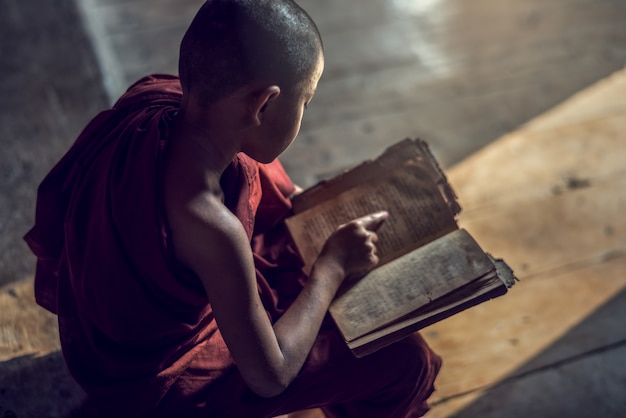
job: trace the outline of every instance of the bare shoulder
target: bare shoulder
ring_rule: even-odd
[[[215,194],[207,191],[186,199],[166,205],[166,209],[176,253],[180,261],[201,275],[203,270],[218,268],[222,270],[224,263],[241,263],[243,259],[251,257],[247,236],[240,222]]]

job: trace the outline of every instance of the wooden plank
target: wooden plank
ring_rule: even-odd
[[[445,165],[449,166],[560,102],[582,88],[622,67],[626,59],[626,50],[620,47],[626,39],[626,27],[613,28],[609,23],[623,14],[624,3],[576,2],[576,6],[555,2],[496,2],[484,0],[470,6],[460,2],[428,2],[431,6],[403,1],[367,4],[378,18],[348,3],[303,2],[313,16],[320,15],[322,33],[329,32],[326,42],[326,69],[316,96],[305,117],[301,134],[283,159],[290,175],[304,186],[354,164],[406,136],[421,136],[433,143],[436,153]],[[329,16],[320,9],[331,6],[334,12]],[[490,25],[481,25],[485,18],[490,20]],[[349,15],[354,8],[355,18]]]
[[[34,300],[32,278],[4,285],[0,289],[0,409],[6,416],[59,417],[67,417],[72,409],[78,408],[86,399],[82,390],[70,376],[61,353],[56,316],[39,307]]]
[[[60,350],[56,316],[38,306],[34,300],[33,283],[32,279],[23,280],[0,287],[0,310],[2,314],[0,322],[0,363],[13,358],[30,355],[41,356]]]
[[[303,128],[307,129],[316,128],[318,124],[366,117],[370,114],[381,113],[391,113],[407,107],[419,114],[418,107],[431,107],[443,104],[452,109],[458,106],[457,101],[469,98],[491,97],[501,105],[498,114],[489,114],[492,118],[509,112],[515,114],[522,110],[530,111],[535,103],[538,109],[518,120],[517,125],[558,104],[579,90],[596,81],[598,76],[603,77],[608,73],[598,71],[598,57],[588,54],[577,60],[576,66],[563,71],[563,63],[570,60],[557,48],[546,51],[546,56],[539,55],[536,62],[520,66],[513,71],[506,69],[476,67],[465,63],[456,63],[459,69],[473,72],[473,77],[467,77],[462,71],[442,78],[432,76],[416,63],[381,68],[375,72],[355,67],[350,71],[350,75],[336,79],[323,76],[312,104],[306,116]],[[473,103],[474,107],[467,110],[477,113],[476,117],[483,116],[490,107],[484,107],[483,103]],[[609,72],[620,69],[626,57],[626,51],[622,57]],[[326,57],[326,67],[330,67],[335,64]],[[497,58],[486,58],[487,63]],[[344,45],[347,50],[352,45]]]
[[[622,99],[626,94],[626,69],[584,92],[516,132],[504,137],[450,170],[449,176],[466,210],[459,220],[486,250],[506,259],[522,280],[508,295],[475,308],[428,328],[425,333],[433,348],[444,357],[445,364],[437,383],[438,391],[433,399],[437,404],[433,416],[442,417],[457,413],[483,394],[483,389],[495,385],[502,380],[554,365],[576,356],[626,341],[626,330],[623,326],[624,304],[612,302],[614,298],[624,299],[626,283],[626,221],[623,216],[626,206],[626,139],[623,135],[626,125],[626,108]],[[602,103],[601,112],[589,103]],[[599,315],[611,305],[613,313]],[[593,318],[595,326],[582,326]]]
[[[609,300],[615,294],[626,288],[626,279],[623,274],[626,269],[626,256],[615,260],[590,266],[585,268],[521,282],[510,294],[472,309],[425,330],[425,337],[431,345],[444,359],[444,367],[436,383],[437,391],[433,398],[434,402],[495,384],[506,377],[523,372],[525,364],[560,338]],[[533,363],[533,368],[539,368],[575,355],[626,339],[626,328],[615,322],[609,322],[612,326],[604,326],[574,346],[541,360],[541,364]]]
[[[551,102],[538,86],[529,88],[522,84],[498,94],[472,95],[451,99],[433,100],[431,104],[396,100],[395,105],[390,102],[387,110],[376,110],[373,106],[360,102],[354,105],[354,112],[361,112],[360,116],[345,113],[343,120],[333,118],[316,125],[307,122],[307,126],[281,159],[296,182],[308,186],[326,175],[356,164],[379,153],[393,143],[407,136],[421,137],[430,143],[433,151],[443,165],[447,167],[489,143],[496,132],[504,133],[513,128],[522,111],[523,105],[507,106],[523,94],[521,90],[527,89],[526,94],[540,97],[534,101],[526,103],[527,109],[546,106]],[[620,129],[619,116],[604,127],[603,123],[589,124],[584,130],[576,127],[553,133],[560,135],[588,135],[590,129]],[[513,158],[536,158],[532,152],[521,151],[526,147],[525,139],[519,138],[511,143],[507,156]],[[476,174],[470,173],[471,183],[489,190],[491,186],[476,176],[490,176],[491,171],[480,171]],[[523,176],[511,176],[511,182],[524,182]],[[600,135],[611,135],[619,140],[618,132],[601,132]],[[545,138],[527,145],[536,149]],[[489,163],[502,164],[496,157],[489,157]],[[491,117],[485,118],[481,116],[487,109]],[[435,88],[425,90],[436,95]],[[311,115],[307,111],[305,123]],[[470,202],[463,205],[468,208],[472,206]],[[563,183],[563,178],[558,178],[556,182]],[[324,108],[332,108],[330,102]],[[317,105],[312,103],[310,111]],[[522,123],[524,119],[518,119],[518,123]]]
[[[444,405],[436,405],[426,417],[431,418],[443,418],[453,416],[457,418],[490,418],[563,417],[589,418],[604,417],[621,417],[626,409],[626,401],[623,395],[626,391],[626,384],[620,376],[621,372],[626,369],[626,345],[618,345],[607,350],[591,353],[587,356],[574,359],[527,375],[521,378],[510,379],[493,388],[480,390],[474,393],[464,395],[450,401]],[[466,405],[462,409],[458,405]]]
[[[625,124],[626,104],[606,105],[607,116],[595,116],[569,123],[548,122],[553,128],[541,129],[532,121],[527,129],[508,135],[455,167],[449,172],[449,177],[466,209],[465,214],[468,218],[475,216],[473,212],[481,211],[486,207],[497,204],[510,204],[519,200],[553,196],[569,190],[606,183],[626,174],[626,140],[623,135]]]

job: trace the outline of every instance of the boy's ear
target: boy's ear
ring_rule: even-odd
[[[256,92],[251,96],[249,104],[249,115],[253,124],[258,127],[262,122],[264,112],[271,103],[271,101],[277,97],[280,93],[280,88],[276,85],[272,85],[262,89],[262,90]]]

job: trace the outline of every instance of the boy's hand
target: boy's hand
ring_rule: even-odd
[[[338,227],[336,231],[330,236],[326,242],[318,259],[328,258],[339,264],[342,268],[344,272],[344,278],[353,275],[359,275],[370,270],[379,263],[379,259],[376,250],[376,244],[378,237],[376,231],[388,217],[388,212],[384,211],[379,211],[353,220]]]

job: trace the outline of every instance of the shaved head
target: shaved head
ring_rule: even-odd
[[[208,105],[241,87],[255,81],[275,84],[284,89],[290,89],[309,78],[322,52],[322,42],[318,29],[308,14],[292,0],[208,0],[200,9],[183,38],[180,50],[179,73],[184,93],[193,95],[199,105]]]

